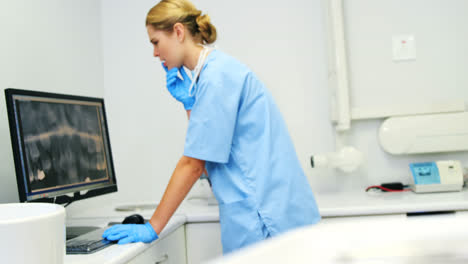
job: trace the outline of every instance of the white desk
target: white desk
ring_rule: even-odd
[[[324,222],[331,222],[334,217],[366,215],[390,215],[394,214],[398,217],[406,217],[406,212],[439,211],[459,211],[468,210],[468,192],[466,189],[462,192],[423,194],[417,194],[412,192],[400,193],[367,193],[363,191],[344,193],[315,194]],[[139,243],[120,246],[114,245],[90,255],[67,255],[64,263],[100,263],[111,264],[126,263],[151,247],[157,246],[158,240],[150,244]],[[162,238],[188,223],[194,223],[215,222],[219,221],[218,206],[204,206],[199,203],[192,203],[185,201],[178,210],[161,234]],[[111,221],[121,221],[124,217],[134,213],[138,213],[149,219],[153,213],[153,209],[137,212],[118,212],[114,210],[115,205],[109,206],[83,211],[79,218],[75,218],[68,221],[68,225],[93,225],[104,226]],[[350,221],[350,218],[344,218],[343,221]],[[332,221],[339,221],[338,218]]]
[[[184,257],[186,253],[185,242],[185,233],[184,224],[189,223],[219,222],[218,206],[196,205],[199,203],[194,203],[184,202],[180,207],[161,233],[159,239],[150,244],[140,243],[134,243],[123,245],[113,245],[92,254],[86,255],[65,255],[65,264],[112,264],[135,263],[145,263],[145,261],[137,261],[144,254],[149,254],[148,250],[155,252],[155,258],[158,259],[158,255],[157,249],[162,246],[164,247],[163,242],[168,236],[172,236],[175,232],[179,232],[177,235],[180,239],[181,233],[183,237],[183,241],[176,242],[170,241],[172,249],[178,249],[183,251]],[[154,211],[148,210],[133,212],[120,212],[115,210],[115,205],[108,206],[83,210],[79,218],[67,219],[67,226],[94,226],[103,227],[107,226],[108,222],[121,222],[125,216],[136,213],[140,214],[147,219],[150,218]],[[178,264],[182,262],[172,260],[166,262]],[[221,244],[219,248],[213,253],[220,254],[220,250]],[[164,253],[160,253],[160,258],[164,258]],[[152,204],[147,201],[140,204]]]

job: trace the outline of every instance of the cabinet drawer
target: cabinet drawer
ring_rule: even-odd
[[[181,226],[173,232],[160,240],[130,261],[129,260],[128,264],[186,264],[185,234],[185,227]]]
[[[200,264],[218,257],[222,256],[221,231],[219,222],[214,222],[210,223],[192,223],[186,224],[186,236],[187,258],[187,264]]]

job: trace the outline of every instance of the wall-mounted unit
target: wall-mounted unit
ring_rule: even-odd
[[[464,151],[468,151],[468,112],[452,113],[395,117],[388,118],[382,124],[379,130],[379,140],[381,145],[386,152],[396,155],[403,154],[411,154],[428,153],[443,152]]]

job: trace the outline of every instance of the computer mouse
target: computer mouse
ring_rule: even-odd
[[[123,221],[122,220],[122,224],[144,224],[145,222],[144,218],[139,214],[135,214],[125,217]]]

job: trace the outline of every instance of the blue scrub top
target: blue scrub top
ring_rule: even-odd
[[[317,223],[320,217],[316,202],[308,181],[299,162],[285,123],[271,95],[264,85],[250,69],[233,58],[218,50],[214,50],[208,56],[201,72],[194,92],[195,102],[192,108],[185,143],[184,155],[206,161],[206,166],[212,186],[213,192],[219,203],[219,207],[223,252],[227,253],[237,249],[297,227]]]

